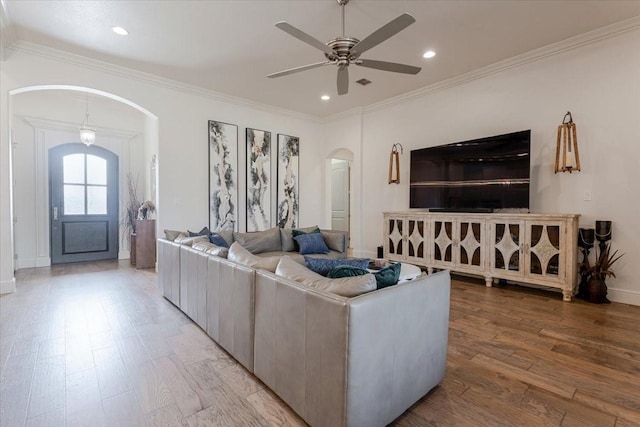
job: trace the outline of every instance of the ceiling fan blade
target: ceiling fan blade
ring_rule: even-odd
[[[328,55],[332,56],[336,56],[336,52],[328,46],[315,38],[309,35],[284,21],[282,21],[275,24],[276,27],[296,38],[324,52]]]
[[[320,62],[306,65],[293,68],[278,72],[267,75],[267,77],[271,78],[275,78],[307,70],[327,65],[334,63],[330,61],[324,61]]]
[[[416,74],[420,72],[422,68],[403,64],[383,61],[373,60],[368,60],[364,59],[362,60],[358,60],[354,63],[361,66],[380,70],[400,73],[411,74]]]
[[[362,40],[351,49],[351,52],[356,52],[361,54],[391,37],[415,22],[415,19],[410,15],[405,13],[384,25]]]
[[[343,95],[348,93],[349,79],[348,72],[348,68],[345,66],[338,69],[337,78],[337,87],[338,95]]]

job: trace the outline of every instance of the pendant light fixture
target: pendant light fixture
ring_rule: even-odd
[[[80,129],[80,138],[81,142],[85,144],[86,146],[90,146],[95,143],[96,133],[96,129],[89,127],[89,103],[88,94],[87,92],[86,109],[86,113],[84,121]]]
[[[555,173],[562,172],[567,172],[580,171],[580,160],[578,151],[576,127],[575,123],[573,122],[571,113],[567,112],[564,117],[562,124],[558,126],[555,165]]]

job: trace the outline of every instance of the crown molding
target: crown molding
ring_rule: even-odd
[[[64,122],[29,116],[18,116],[33,128],[36,129],[42,129],[55,131],[72,132],[79,132],[80,126],[78,123],[74,123]],[[129,140],[135,138],[139,133],[130,131],[104,127],[95,127],[97,135],[109,137],[123,138]]]
[[[4,61],[8,58],[9,54],[8,48],[17,41],[17,36],[15,27],[6,8],[6,0],[0,0],[0,62]]]
[[[323,121],[318,117],[245,99],[207,89],[197,86],[166,78],[103,61],[75,54],[65,51],[22,40],[18,40],[7,48],[14,51],[42,57],[59,62],[65,63],[143,82],[193,95],[199,96],[256,110],[278,114],[319,123]]]
[[[332,122],[336,120],[344,119],[353,116],[360,116],[363,114],[366,107],[355,107],[348,110],[333,114],[322,118],[322,123],[324,124]]]
[[[363,113],[372,112],[437,92],[454,87],[514,68],[551,57],[572,50],[636,30],[640,28],[640,16],[628,19],[585,33],[516,56],[472,71],[467,73],[426,86],[416,90],[363,107]],[[337,114],[331,117],[338,117]]]

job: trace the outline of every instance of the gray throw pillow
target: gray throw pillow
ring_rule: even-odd
[[[233,233],[234,241],[238,243],[253,254],[258,254],[264,252],[282,251],[280,232],[278,228],[273,228],[268,230],[255,232],[243,233],[235,232]]]
[[[234,234],[233,230],[217,230],[219,231],[214,231],[218,234],[223,237],[223,239],[227,242],[229,246],[234,242],[233,234]]]
[[[165,239],[174,242],[178,236],[187,236],[187,233],[182,231],[165,229],[164,231],[165,235]]]
[[[328,230],[321,230],[321,233],[325,242],[329,249],[337,252],[346,253],[347,243],[347,232]]]
[[[258,269],[263,269],[274,273],[280,260],[280,256],[262,257],[253,254],[241,246],[238,242],[234,242],[228,250],[227,257],[228,260],[250,267]]]

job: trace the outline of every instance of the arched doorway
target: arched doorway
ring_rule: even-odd
[[[346,231],[350,233],[351,229],[351,164],[353,161],[353,153],[347,149],[338,149],[329,154],[327,158],[327,186],[329,190],[329,201],[331,229]]]
[[[53,212],[49,191],[49,149],[79,140],[79,127],[87,105],[91,105],[91,127],[97,128],[96,143],[89,148],[104,148],[117,155],[119,166],[118,186],[120,191],[117,197],[123,207],[127,200],[127,176],[130,172],[134,179],[140,176],[141,196],[158,204],[156,183],[158,148],[158,120],[156,116],[140,106],[122,97],[91,88],[63,85],[48,85],[19,88],[9,92],[9,124],[16,143],[12,144],[12,164],[21,166],[12,168],[11,174],[14,185],[12,215],[20,219],[12,224],[12,246],[15,269],[46,266],[55,263],[50,240],[52,236],[51,223]],[[128,241],[120,236],[109,244],[109,250],[116,249],[118,259],[129,258]],[[122,211],[116,215],[115,228],[119,230],[119,221]]]

